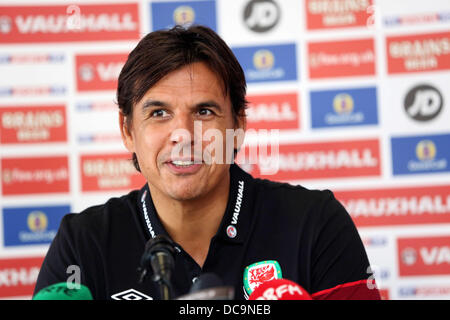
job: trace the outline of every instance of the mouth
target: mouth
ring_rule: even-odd
[[[192,159],[188,160],[189,159],[177,159],[175,160],[170,160],[166,162],[166,164],[169,169],[172,173],[180,175],[187,174],[192,174],[196,173],[200,169],[202,165],[202,161],[196,161]]]
[[[188,167],[194,164],[195,162],[191,160],[173,160],[168,162],[178,167]]]

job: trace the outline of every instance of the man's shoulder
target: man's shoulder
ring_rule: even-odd
[[[326,221],[332,218],[341,217],[347,213],[340,203],[335,197],[332,191],[327,189],[321,190],[308,188],[301,185],[294,185],[289,183],[255,178],[253,179],[257,191],[256,196],[256,200],[259,208],[263,208],[271,215],[276,216],[279,221],[301,221],[309,217],[310,223],[321,223],[321,221]]]
[[[283,204],[282,205],[294,208],[305,207],[312,205],[316,207],[321,204],[324,204],[330,201],[336,201],[333,194],[329,189],[321,190],[308,188],[301,185],[294,185],[289,183],[254,177],[237,165],[236,164],[233,168],[238,175],[249,182],[253,187],[252,197],[257,197],[261,201],[274,203],[274,202]]]
[[[259,215],[263,219],[268,219],[266,224],[270,224],[273,228],[276,224],[281,225],[286,234],[297,233],[301,231],[314,232],[321,229],[325,225],[330,225],[340,228],[351,224],[351,218],[346,210],[330,190],[309,189],[301,185],[294,185],[283,182],[279,182],[263,179],[255,179],[255,184],[260,186],[256,201]]]
[[[284,200],[288,200],[291,199],[295,201],[307,201],[309,202],[326,201],[333,197],[333,193],[329,189],[322,190],[314,189],[310,189],[304,186],[300,185],[294,185],[286,182],[282,182],[265,179],[253,178],[255,184],[260,190],[263,194],[263,196],[274,197],[280,197]]]

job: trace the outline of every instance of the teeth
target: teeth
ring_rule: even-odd
[[[191,161],[186,161],[176,160],[171,162],[173,163],[173,164],[177,166],[189,166],[193,164],[195,162]]]

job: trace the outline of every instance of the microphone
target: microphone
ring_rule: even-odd
[[[296,283],[292,281],[284,279],[277,279],[265,282],[255,289],[255,291],[250,295],[249,300],[312,300],[312,298],[306,290]]]
[[[139,283],[143,282],[148,272],[150,266],[153,272],[152,280],[159,284],[162,300],[170,300],[172,292],[171,279],[172,274],[175,267],[175,246],[171,239],[163,235],[158,235],[151,239],[146,243],[144,252],[141,258],[141,265],[138,271],[140,274]]]
[[[178,297],[176,300],[234,300],[234,288],[230,286],[224,286],[223,283],[219,277],[213,273],[204,273],[198,277],[191,287],[189,293]]]
[[[77,288],[69,289],[66,282],[60,282],[62,283],[57,283],[44,288],[39,291],[31,300],[93,300],[92,294],[89,289],[85,286],[80,284],[78,290]]]

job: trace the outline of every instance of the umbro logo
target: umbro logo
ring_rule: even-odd
[[[112,295],[111,298],[115,300],[153,300],[153,298],[142,293],[134,289],[128,289],[128,290],[117,293]]]

